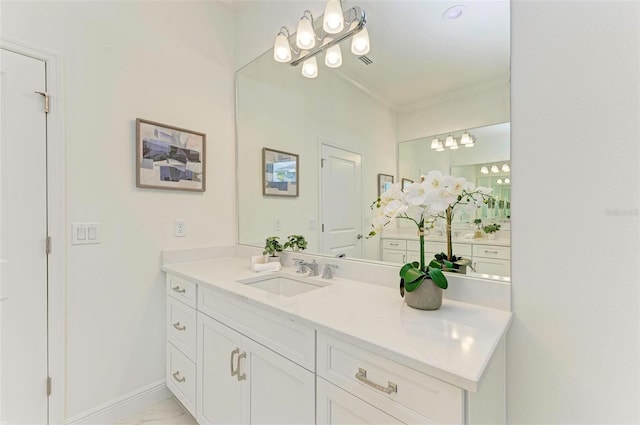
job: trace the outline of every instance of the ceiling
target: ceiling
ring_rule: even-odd
[[[391,105],[397,107],[440,96],[463,89],[482,85],[509,81],[510,65],[510,13],[508,0],[494,1],[435,1],[386,1],[356,0],[343,3],[343,10],[350,5],[358,5],[365,10],[372,50],[366,55],[373,61],[372,65],[365,65],[348,51],[349,45],[343,45],[343,66],[339,69],[344,75],[357,81]],[[463,6],[463,14],[456,20],[444,20],[443,13],[449,8],[458,5]],[[320,72],[329,72],[323,67]]]

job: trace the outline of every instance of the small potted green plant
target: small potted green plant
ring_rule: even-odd
[[[496,237],[495,233],[499,230],[501,226],[499,224],[493,223],[482,227],[483,230],[487,235],[489,239],[493,239]]]
[[[294,251],[305,250],[307,247],[308,243],[302,235],[289,235],[287,240],[284,244],[284,249],[290,248]]]
[[[474,232],[474,239],[480,239],[482,236],[481,228],[482,224],[482,220],[478,218],[474,220],[474,224],[476,225],[476,229]]]
[[[277,257],[277,253],[283,251],[283,246],[280,242],[278,236],[271,236],[266,238],[264,250],[262,255],[269,255],[270,258]]]
[[[434,260],[431,261],[430,266],[432,267],[439,268],[444,271],[456,272],[459,273],[466,274],[467,266],[471,266],[471,261],[467,259],[453,255],[450,261],[447,258],[447,253],[442,252],[434,255]]]

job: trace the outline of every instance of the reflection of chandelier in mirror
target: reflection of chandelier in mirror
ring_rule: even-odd
[[[496,174],[500,172],[501,171],[504,173],[509,173],[510,171],[510,165],[507,163],[503,163],[499,168],[498,164],[493,164],[489,166],[488,165],[484,165],[480,167],[480,173],[485,174],[489,174],[489,172]]]
[[[450,133],[445,139],[443,144],[442,140],[443,136],[437,136],[432,140],[431,145],[431,149],[439,152],[443,151],[447,148],[452,150],[456,150],[461,146],[467,147],[471,147],[475,146],[476,142],[476,138],[467,131],[466,131],[457,139]]]
[[[318,74],[316,55],[325,51],[325,66],[332,68],[338,68],[342,63],[342,55],[339,43],[351,37],[351,50],[354,55],[359,56],[366,55],[370,49],[370,43],[367,29],[365,12],[359,6],[353,6],[343,13],[340,0],[329,0],[326,5],[322,27],[314,30],[314,19],[312,13],[306,9],[299,21],[295,38],[295,43],[290,43],[291,35],[288,29],[283,26],[277,34],[274,45],[274,60],[296,66],[302,62],[302,75],[308,78],[315,78]],[[323,35],[319,37],[316,31]]]

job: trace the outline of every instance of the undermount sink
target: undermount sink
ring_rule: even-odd
[[[237,282],[251,287],[275,294],[287,297],[291,297],[324,287],[330,284],[314,280],[310,281],[308,278],[302,277],[298,278],[293,276],[284,276],[280,274],[272,274],[261,276],[238,280]]]

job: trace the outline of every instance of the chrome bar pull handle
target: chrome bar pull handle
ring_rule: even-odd
[[[240,360],[242,359],[246,359],[246,352],[244,352],[238,356],[237,365],[237,376],[238,381],[246,380],[246,375],[244,372],[240,374]]]
[[[389,381],[386,387],[373,382],[367,379],[367,372],[364,368],[359,368],[357,374],[356,372],[355,378],[367,385],[386,394],[397,393],[397,385]]]
[[[173,327],[179,331],[183,331],[186,330],[186,326],[180,324],[180,322],[177,322],[173,324]]]
[[[186,289],[184,288],[180,288],[180,286],[174,286],[176,287],[172,287],[172,290],[178,293],[185,293],[186,291]]]
[[[186,381],[186,377],[179,378],[180,371],[177,371],[171,375],[173,376],[173,377],[176,381],[181,383]]]
[[[232,377],[238,375],[238,368],[234,369],[234,357],[240,353],[240,349],[238,347],[231,352],[230,363],[231,375]]]

